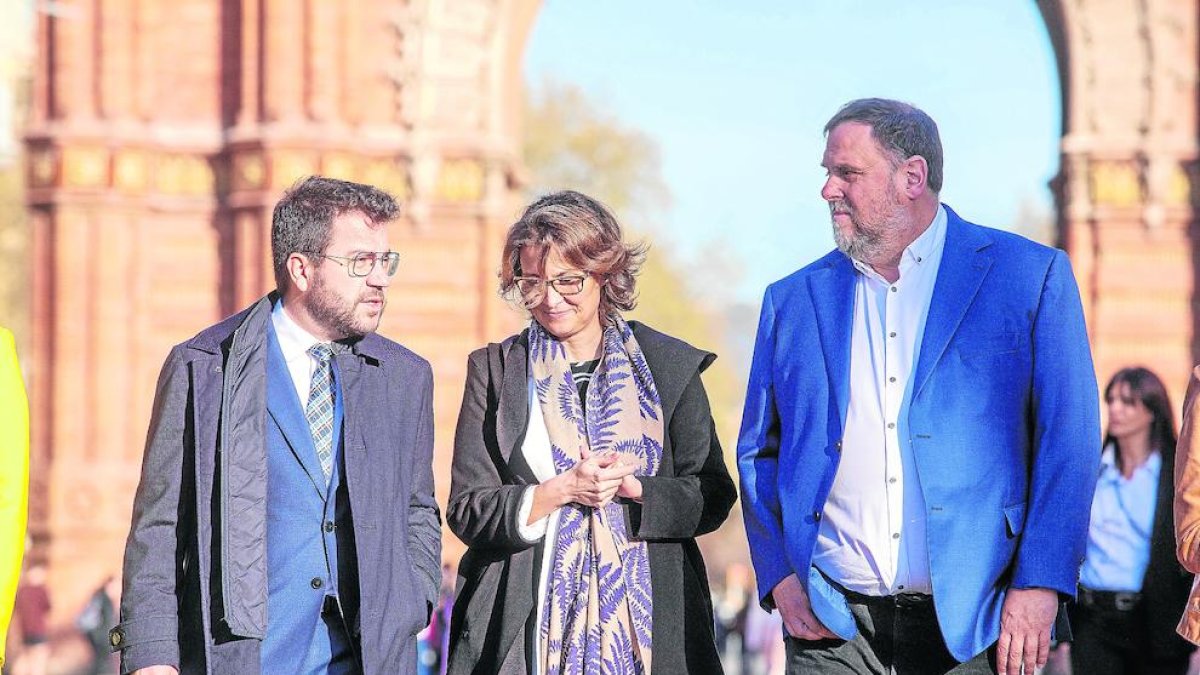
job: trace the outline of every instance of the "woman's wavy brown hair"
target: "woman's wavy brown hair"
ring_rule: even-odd
[[[627,244],[623,241],[621,228],[613,214],[599,201],[576,191],[566,190],[546,195],[529,205],[519,220],[509,228],[503,250],[499,278],[501,295],[518,306],[524,307],[514,280],[522,274],[520,258],[522,249],[529,247],[540,249],[543,262],[552,248],[568,263],[597,277],[601,282],[600,316],[605,319],[615,313],[632,310],[636,304],[636,277],[645,258],[646,247],[643,243]]]

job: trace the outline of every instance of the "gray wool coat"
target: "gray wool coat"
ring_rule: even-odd
[[[502,673],[506,675],[527,674],[526,633],[536,606],[535,594],[543,543],[529,544],[518,534],[517,513],[523,491],[538,482],[519,451],[528,425],[528,331],[472,353],[456,435],[447,523],[453,532],[469,546],[458,568],[459,577],[451,625],[449,671],[451,675]],[[647,542],[650,561],[653,608],[653,674],[722,673],[713,633],[713,617],[706,568],[694,538],[720,527],[736,498],[736,489],[726,467],[700,374],[716,357],[634,321],[630,323],[650,369],[662,401],[665,434],[662,464],[657,475],[643,478],[643,503],[625,505],[632,537]]]
[[[266,482],[266,337],[273,294],[172,349],[159,378],[125,554],[121,622],[109,636],[122,655],[122,672],[157,664],[177,666],[182,674],[248,675],[260,672],[259,647],[267,629]],[[334,346],[346,405],[343,431],[345,473],[351,505],[359,607],[347,609],[347,621],[360,644],[365,673],[415,673],[415,634],[426,624],[440,585],[440,523],[431,468],[433,442],[432,377],[429,363],[397,344],[372,333],[350,344]]]

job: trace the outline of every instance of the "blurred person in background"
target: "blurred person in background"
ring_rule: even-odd
[[[93,653],[86,672],[90,675],[116,672],[113,661],[115,656],[112,652],[107,633],[118,620],[117,612],[120,596],[120,579],[114,575],[108,575],[93,593],[76,619],[76,626],[87,641]]]
[[[500,291],[532,315],[528,330],[471,353],[455,443],[447,524],[469,547],[459,566],[458,593],[453,612],[449,672],[510,674],[599,673],[604,661],[617,673],[720,674],[706,570],[694,537],[714,531],[725,519],[737,495],[722,456],[701,375],[716,356],[620,316],[635,303],[635,278],[645,251],[622,241],[621,227],[605,206],[579,192],[563,191],[536,200],[509,230],[500,263]]]
[[[49,629],[48,620],[52,606],[47,584],[47,570],[42,564],[34,564],[27,569],[17,590],[14,613],[21,637],[22,650],[15,663],[14,675],[46,675],[50,656]]]
[[[0,326],[0,666],[4,666],[6,636],[12,615],[24,548],[27,513],[29,457],[29,413],[25,389],[12,333]]]
[[[747,609],[749,605],[754,603],[754,585],[751,571],[748,565],[740,562],[732,562],[726,568],[722,580],[713,591],[717,642],[726,671],[732,675],[743,672],[742,662],[745,650],[744,640]]]
[[[742,671],[745,675],[784,675],[786,663],[783,617],[777,612],[766,612],[758,602],[752,602],[747,608],[743,640],[744,640]]]
[[[1176,634],[1175,627],[1185,605],[1191,580],[1175,558],[1172,512],[1173,474],[1176,446],[1174,416],[1165,386],[1157,375],[1141,366],[1119,370],[1104,389],[1109,421],[1102,449],[1101,468],[1092,505],[1085,558],[1076,599],[1068,608],[1074,640],[1069,646],[1073,672],[1085,675],[1183,675],[1194,647]]]

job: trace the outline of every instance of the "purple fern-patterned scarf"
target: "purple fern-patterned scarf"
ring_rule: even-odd
[[[556,541],[545,543],[554,546],[544,613],[539,619],[541,674],[546,675],[645,675],[651,670],[652,599],[648,552],[645,542],[629,540],[621,505],[612,503],[601,509],[572,504],[562,507]],[[529,331],[530,361],[538,399],[548,433],[556,473],[568,471],[581,460],[581,451],[625,453],[627,461],[641,462],[635,475],[655,475],[662,460],[663,427],[661,402],[645,358],[629,326],[616,315],[603,332],[601,358],[587,391],[586,407],[582,407],[564,346],[534,321]]]

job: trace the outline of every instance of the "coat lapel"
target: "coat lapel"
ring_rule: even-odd
[[[288,370],[273,327],[268,327],[267,389],[267,411],[282,433],[295,457],[304,469],[319,496],[325,497],[326,482],[318,460],[310,429]]]
[[[925,325],[925,330],[914,377],[913,398],[917,396],[926,384],[934,368],[940,360],[977,293],[993,262],[989,253],[985,249],[992,243],[983,230],[960,219],[949,207],[945,207],[948,219],[946,237],[941,261]]]
[[[830,258],[826,268],[810,276],[809,285],[817,321],[817,327],[824,355],[829,382],[836,401],[839,418],[839,429],[844,428],[848,404],[851,342],[855,295],[855,272],[852,261],[844,255],[836,255]]]
[[[500,391],[496,393],[498,397],[497,405],[496,434],[500,452],[505,462],[510,463],[517,444],[522,441],[529,417],[527,333],[522,333],[505,351],[502,347],[499,351],[500,363],[495,364],[501,370]]]

